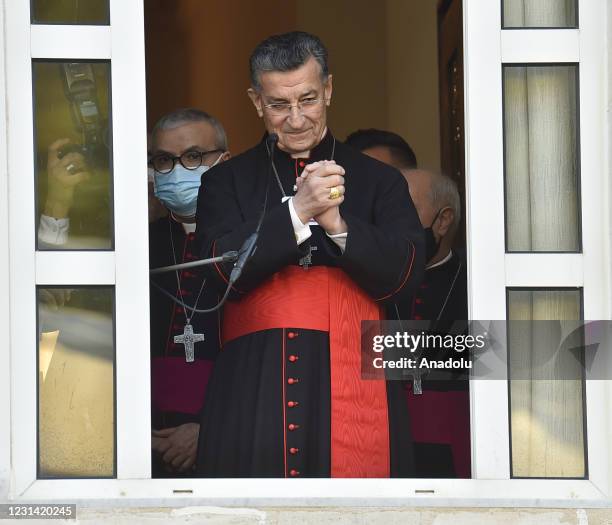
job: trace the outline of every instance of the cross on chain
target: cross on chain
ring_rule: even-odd
[[[194,350],[194,343],[206,340],[204,334],[194,334],[193,326],[190,324],[185,324],[183,335],[178,335],[174,337],[174,342],[178,344],[183,344],[185,348],[186,362],[194,362],[195,357]]]
[[[427,374],[430,370],[424,371],[426,372],[421,371],[420,364],[425,358],[420,355],[415,359],[415,367],[411,369],[410,368],[406,375],[412,376],[413,386],[413,395],[420,395],[423,393],[422,388],[422,381],[421,377]]]
[[[308,253],[303,257],[299,260],[299,265],[303,267],[304,270],[308,270],[308,267],[312,265],[312,252],[318,250],[317,246],[309,246]]]

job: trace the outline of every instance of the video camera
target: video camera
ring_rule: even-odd
[[[60,63],[60,72],[63,82],[66,96],[70,104],[72,116],[77,129],[81,134],[81,144],[68,144],[58,151],[58,159],[71,152],[81,153],[91,167],[96,168],[108,167],[109,163],[109,137],[108,120],[102,116],[97,96],[96,81],[92,64],[79,62]]]

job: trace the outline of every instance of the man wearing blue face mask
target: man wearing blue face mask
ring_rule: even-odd
[[[174,303],[156,288],[151,287],[152,420],[153,477],[191,476],[195,464],[200,414],[211,370],[219,348],[219,313],[201,314]],[[202,178],[209,169],[229,158],[226,135],[222,126],[215,118],[200,110],[189,108],[175,111],[163,117],[157,122],[152,131],[149,165],[153,172],[154,195],[168,211],[168,214],[157,214],[149,224],[150,264],[152,268],[197,260],[198,250],[195,246],[195,216],[198,192]],[[155,277],[155,282],[191,308],[204,309],[214,306],[218,300],[217,294],[207,285],[201,272],[193,270],[167,273]],[[192,330],[194,335],[194,346],[183,344],[185,334]]]

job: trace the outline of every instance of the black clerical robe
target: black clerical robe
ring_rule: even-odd
[[[209,379],[220,345],[220,316],[218,312],[207,314],[196,313],[190,320],[196,334],[204,334],[206,340],[195,343],[195,362],[186,362],[184,345],[174,342],[174,337],[182,334],[186,321],[185,310],[151,285],[150,293],[152,424],[154,429],[174,427],[186,423],[198,423]],[[149,225],[149,256],[151,268],[196,260],[198,256],[194,233],[186,234],[182,225],[169,218],[162,218]],[[206,283],[202,286],[204,274],[196,269],[179,271],[182,295],[186,304],[193,306],[202,287],[202,291],[197,308],[202,309],[214,306],[218,301],[216,289]],[[170,272],[151,277],[155,282],[179,299],[176,272]],[[153,477],[169,477],[171,475],[163,469],[158,457],[153,456]],[[174,258],[171,250],[174,243]]]
[[[425,478],[470,477],[469,384],[467,374],[436,370],[431,380],[426,374],[422,380],[422,394],[416,395],[412,393],[412,383],[407,384],[407,399],[414,422],[413,432],[417,475]],[[413,297],[400,301],[392,318],[399,314],[401,319],[427,320],[443,332],[455,321],[467,321],[467,275],[465,262],[454,250],[448,260],[425,271],[425,277]],[[463,356],[451,349],[448,353],[438,357],[459,359]]]
[[[361,304],[377,315],[384,301],[413,293],[421,278],[424,264],[424,246],[422,230],[404,178],[399,172],[336,141],[329,131],[308,159],[294,159],[277,148],[274,157],[281,185],[271,174],[268,204],[256,251],[233,290],[230,304],[224,312],[223,345],[212,375],[203,412],[198,453],[198,473],[202,476],[225,477],[323,477],[345,475],[361,477],[380,476],[382,470],[370,470],[362,444],[372,435],[384,435],[388,476],[412,476],[414,469],[409,418],[401,384],[395,382],[383,383],[375,400],[365,398],[362,410],[353,396],[366,381],[359,377],[360,364],[358,342],[344,358],[331,352],[346,321],[325,302],[312,311],[308,301],[327,293],[329,300],[343,306],[348,320],[351,306]],[[204,174],[198,202],[198,234],[204,258],[237,249],[255,229],[262,208],[270,160],[263,140],[259,145]],[[282,202],[283,193],[291,197],[296,178],[306,163],[332,158],[345,169],[346,196],[340,210],[349,230],[344,253],[318,226],[311,226],[312,238],[297,246],[287,201]],[[208,274],[221,291],[225,290],[231,264],[208,268]],[[386,428],[374,425],[368,402],[382,402]],[[292,304],[281,302],[299,286],[303,323]],[[311,318],[329,309],[329,327],[312,329]],[[305,287],[300,276],[319,271],[323,279]],[[300,268],[299,262],[310,251],[312,266],[309,270]],[[277,304],[286,304],[286,322],[275,314]],[[244,329],[253,316],[266,329]],[[380,450],[368,450],[371,459],[385,457]],[[252,301],[251,316],[241,307],[247,301]],[[344,381],[340,369],[352,377],[352,383]],[[236,320],[235,309],[240,309],[244,321]],[[337,407],[341,405],[346,408],[340,415]]]

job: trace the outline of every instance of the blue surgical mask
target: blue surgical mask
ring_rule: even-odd
[[[218,163],[222,154],[212,166],[203,165],[195,169],[191,170],[184,168],[178,161],[175,165],[172,171],[166,174],[154,173],[155,196],[172,212],[183,217],[193,217],[196,213],[198,192],[203,174]]]

